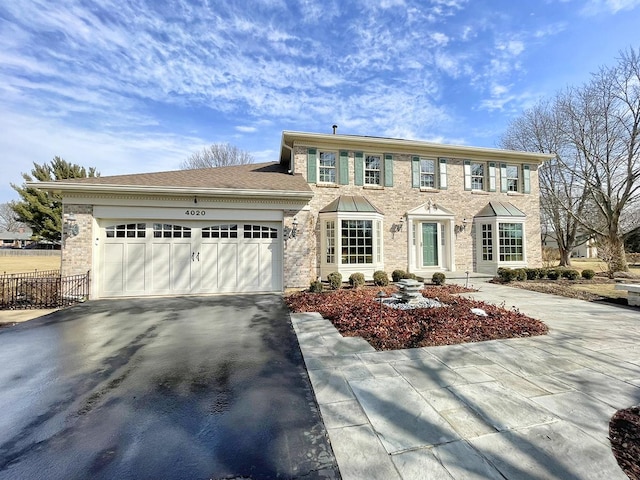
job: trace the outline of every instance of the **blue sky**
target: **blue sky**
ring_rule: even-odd
[[[330,133],[332,124],[339,124],[338,133],[385,136],[478,146],[495,147],[510,120],[543,97],[549,97],[568,85],[582,85],[598,67],[614,64],[620,50],[639,47],[640,0],[181,0],[41,0],[0,2],[0,147],[2,154],[0,203],[18,198],[8,183],[22,183],[20,172],[29,172],[33,162],[46,163],[57,154],[71,162],[96,167],[104,175],[171,170],[194,151],[215,142],[229,142],[251,152],[257,161],[277,160],[282,129]]]

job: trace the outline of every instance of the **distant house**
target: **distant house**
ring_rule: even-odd
[[[583,233],[576,236],[576,244],[572,250],[571,255],[572,258],[597,258],[598,253],[595,236],[591,234]],[[557,239],[555,236],[555,232],[552,231],[542,236],[542,246],[554,249],[558,249],[558,244]]]
[[[32,232],[30,228],[25,227],[21,227],[16,231],[8,231],[4,230],[0,231],[0,248],[23,248],[31,243]]]
[[[62,268],[65,275],[91,271],[92,297],[218,293],[223,292],[280,292],[289,287],[307,287],[312,280],[338,270],[346,281],[351,273],[362,272],[370,280],[375,271],[400,269],[430,278],[433,272],[473,271],[494,274],[499,267],[541,266],[541,248],[538,167],[553,155],[441,144],[390,138],[283,131],[280,156],[277,162],[205,169],[63,180],[32,185],[62,193],[65,216]]]

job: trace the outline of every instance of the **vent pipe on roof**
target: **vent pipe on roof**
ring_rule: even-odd
[[[332,124],[333,133],[335,136],[338,126],[339,125],[334,124],[333,126]]]

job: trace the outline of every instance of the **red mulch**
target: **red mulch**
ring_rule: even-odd
[[[377,287],[367,287],[359,289],[343,289],[320,293],[301,292],[290,295],[285,299],[293,312],[317,312],[331,321],[342,335],[363,337],[377,350],[388,350],[464,343],[506,338],[525,337],[546,334],[548,330],[543,322],[530,318],[516,310],[509,310],[479,301],[464,298],[455,294],[473,291],[457,285],[427,286],[423,291],[423,296],[438,300],[447,306],[437,308],[425,308],[409,310],[398,310],[380,305],[375,296],[381,289]],[[473,314],[471,308],[481,308],[489,315],[485,317]],[[397,292],[397,287],[384,287],[387,296]]]
[[[609,427],[609,437],[614,455],[619,465],[631,480],[640,480],[640,405],[626,409],[617,411],[610,420]]]

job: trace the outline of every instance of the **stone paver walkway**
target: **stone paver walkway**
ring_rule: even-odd
[[[313,313],[293,314],[292,319],[343,479],[565,479],[627,479],[611,453],[608,437],[608,420],[616,410],[640,404],[640,310],[587,302],[480,282],[475,286],[481,290],[469,296],[518,310],[545,322],[551,330],[547,336],[384,352],[377,352],[361,338],[343,338],[328,321]]]

